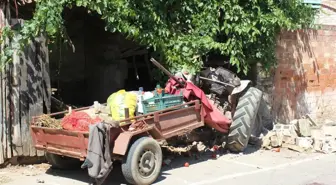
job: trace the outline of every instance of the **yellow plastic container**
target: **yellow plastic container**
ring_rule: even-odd
[[[109,96],[109,97],[107,100],[107,106],[110,108],[113,120],[119,121],[120,120],[125,119],[125,108],[128,108],[129,110],[129,118],[131,118],[135,116],[135,114],[137,103],[137,98],[136,94],[132,93],[129,93],[124,90],[120,90]]]

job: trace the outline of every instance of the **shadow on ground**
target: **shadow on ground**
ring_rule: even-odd
[[[181,168],[185,168],[185,163],[192,165],[199,163],[205,162],[209,160],[216,160],[215,156],[211,152],[207,152],[199,155],[193,154],[190,156],[182,155],[176,156],[178,155],[173,155],[165,156],[164,160],[169,158],[172,162],[168,165],[163,165],[161,173],[156,182],[157,183],[166,179],[166,177],[171,175],[169,171],[173,169]],[[62,177],[71,179],[87,183],[91,181],[88,175],[87,170],[80,169],[76,170],[61,170],[49,168],[46,173],[50,175]],[[128,184],[122,174],[121,169],[121,161],[116,161],[113,165],[113,169],[108,177],[102,185],[113,185]],[[236,155],[248,155],[253,153],[260,149],[260,147],[254,146],[248,146],[244,152]],[[222,156],[227,154],[227,152],[217,153],[217,157]]]

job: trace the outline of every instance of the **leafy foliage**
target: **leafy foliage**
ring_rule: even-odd
[[[52,0],[36,0],[36,9],[33,19],[26,22],[20,31],[14,31],[6,27],[2,32],[1,42],[8,38],[13,39],[17,35],[11,45],[7,46],[5,52],[1,56],[1,63],[3,64],[11,60],[13,51],[20,49],[28,43],[30,39],[46,32],[51,40],[60,35],[64,36],[64,31],[62,15],[63,8],[72,6],[85,7],[90,11],[99,14],[106,23],[106,29],[112,32],[118,31],[142,44],[146,45],[161,53],[172,70],[182,67],[197,70],[202,66],[201,56],[213,51],[230,57],[230,63],[247,72],[250,61],[260,61],[267,67],[275,63],[275,48],[276,36],[281,29],[298,29],[310,26],[314,18],[314,11],[309,7],[303,4],[298,0],[287,1],[281,0],[189,0],[185,1],[175,0]]]

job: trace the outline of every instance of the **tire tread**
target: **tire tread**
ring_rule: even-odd
[[[228,149],[233,152],[243,152],[246,147],[248,143],[249,138],[251,134],[252,128],[256,118],[260,104],[262,96],[262,91],[254,87],[250,87],[243,95],[243,96],[239,98],[238,104],[236,108],[235,114],[233,117],[233,121],[230,130],[228,138]]]

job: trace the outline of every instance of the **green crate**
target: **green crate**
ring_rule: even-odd
[[[143,112],[144,114],[161,110],[174,106],[179,105],[183,103],[183,97],[182,93],[179,95],[173,95],[169,94],[157,95],[152,98],[145,100],[144,101],[142,97],[141,104],[142,102]]]

